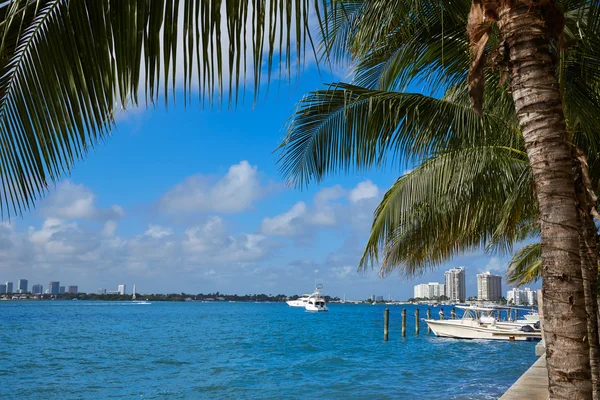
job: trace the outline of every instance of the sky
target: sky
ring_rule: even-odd
[[[112,137],[97,145],[84,161],[78,163],[70,175],[56,184],[34,210],[0,225],[0,282],[27,278],[30,285],[58,280],[63,286],[78,285],[81,292],[95,292],[99,287],[115,291],[118,284],[126,284],[129,294],[134,283],[139,293],[160,293],[295,294],[311,292],[316,282],[323,283],[325,294],[352,299],[366,299],[372,294],[400,300],[412,297],[414,284],[428,282],[443,282],[444,270],[465,265],[467,272],[467,296],[476,295],[476,274],[486,271],[504,274],[508,257],[488,255],[481,251],[463,255],[424,275],[411,280],[393,275],[381,280],[375,271],[358,273],[357,266],[368,235],[373,211],[385,192],[398,176],[410,170],[411,166],[401,163],[385,169],[361,172],[343,171],[302,190],[288,187],[278,169],[275,149],[285,135],[285,127],[297,103],[307,91],[324,88],[324,84],[345,78],[346,72],[318,71],[310,61],[300,76],[287,83],[272,83],[268,93],[254,105],[250,99],[232,111],[226,107],[202,108],[195,104],[184,107],[181,100],[174,106],[140,107],[119,113]]]

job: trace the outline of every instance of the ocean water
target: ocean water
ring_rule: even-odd
[[[440,338],[427,334],[426,324],[422,321],[420,336],[414,334],[414,306],[390,306],[390,341],[383,342],[383,315],[385,306],[329,304],[330,312],[315,314],[280,303],[185,303],[157,302],[147,305],[118,302],[64,301],[0,301],[0,399],[304,399],[496,399],[536,360],[533,342],[470,341]],[[401,309],[406,307],[408,316],[407,337],[401,338]],[[421,317],[425,316],[426,307],[420,307]],[[450,316],[450,308],[445,308],[446,317]],[[436,318],[438,309],[431,308]]]

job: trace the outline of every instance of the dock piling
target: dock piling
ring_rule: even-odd
[[[419,327],[420,322],[419,313],[420,315],[420,310],[417,308],[415,311],[415,331],[416,335],[419,335],[419,331],[420,325]]]
[[[386,308],[384,312],[384,341],[388,341],[389,323],[389,308]]]
[[[453,320],[456,319],[456,314],[454,306],[451,310],[451,317]]]
[[[430,308],[428,308],[426,314],[428,320],[431,319],[431,312]],[[428,324],[427,329],[427,333],[430,334],[431,332],[431,330]]]
[[[406,335],[406,309],[403,309],[402,312],[402,337],[405,337]]]

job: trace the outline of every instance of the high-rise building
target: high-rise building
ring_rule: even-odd
[[[17,285],[17,289],[18,293],[27,293],[28,285],[28,280],[26,279],[19,279]]]
[[[4,294],[8,293],[6,291],[6,284],[0,284],[0,294]]]
[[[96,294],[99,295],[105,295],[107,294],[107,290],[104,288],[99,288],[98,290],[97,288]]]
[[[48,293],[51,294],[59,294],[59,289],[60,285],[59,281],[50,281],[48,285]]]
[[[78,292],[78,286],[74,285],[70,285],[72,286],[68,286],[67,292],[70,293],[77,294]]]
[[[502,290],[501,285],[502,277],[498,275],[493,274],[489,271],[481,274],[477,274],[477,278],[478,300],[491,301],[495,301],[499,300],[502,296]]]
[[[65,286],[59,286],[59,294],[61,294],[65,293],[65,290],[66,292]]]
[[[13,282],[6,281],[5,283],[6,287],[6,293],[13,293]]]
[[[120,295],[122,295],[126,294],[126,285],[118,285],[118,291]]]
[[[445,272],[445,289],[446,295],[450,301],[455,302],[464,302],[466,298],[466,279],[465,266],[460,267],[451,269]]]
[[[37,284],[32,286],[32,293],[35,294],[42,294],[43,292],[43,286],[41,284]]]
[[[438,298],[445,295],[445,284],[440,284],[436,282],[428,282],[430,283],[415,285],[414,288],[414,298],[424,298],[431,299]]]

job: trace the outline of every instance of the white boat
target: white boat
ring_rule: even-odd
[[[531,311],[531,312],[525,315],[524,316],[525,320],[535,323],[535,322],[539,321],[539,313],[534,311]]]
[[[286,301],[287,304],[292,307],[300,307],[305,308],[306,304],[307,304],[309,299],[316,297],[320,297],[320,291],[323,287],[322,284],[317,284],[314,292],[310,294],[303,294],[302,296],[295,300],[290,300]]]
[[[324,286],[320,283],[315,285],[316,287],[315,291],[311,295],[305,305],[305,310],[311,312],[327,312],[328,308],[324,299],[321,294],[321,290]]]
[[[496,310],[492,308],[472,307],[461,307],[456,307],[463,309],[464,313],[462,319],[450,319],[442,320],[424,319],[436,336],[441,337],[446,337],[468,339],[506,340],[515,341],[524,341],[537,340],[541,339],[541,332],[534,330],[532,326],[516,326],[512,324],[504,323],[499,323],[492,314]],[[482,316],[479,317],[480,312]]]
[[[305,306],[306,311],[313,312],[327,312],[328,310],[327,306],[326,305],[325,299],[319,296],[315,296],[317,297],[313,297],[309,298]]]

